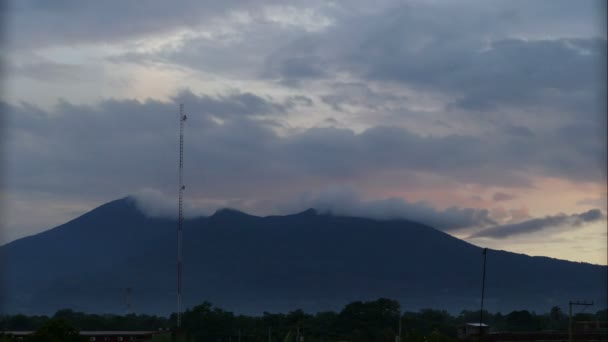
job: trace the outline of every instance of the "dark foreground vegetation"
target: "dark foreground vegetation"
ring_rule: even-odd
[[[393,342],[398,332],[398,319],[401,309],[398,302],[390,299],[379,299],[374,301],[364,302],[359,301],[348,304],[339,312],[328,311],[311,314],[298,310],[287,313],[265,313],[261,316],[251,316],[239,315],[217,308],[206,302],[188,310],[182,316],[183,332],[193,341],[234,342],[295,342],[298,335],[303,342],[339,341],[366,342]],[[126,315],[101,314],[90,314],[64,309],[56,312],[52,317],[42,316],[8,315],[0,316],[0,329],[7,331],[38,331],[38,337],[32,336],[30,340],[37,341],[42,333],[48,341],[54,332],[65,331],[74,336],[74,330],[171,330],[175,324],[175,313],[169,317],[130,314]],[[402,331],[402,341],[425,342],[447,342],[455,340],[457,327],[466,323],[479,322],[480,316],[479,311],[463,311],[456,316],[444,311],[427,309],[416,312],[404,312],[401,317]],[[549,330],[566,331],[568,326],[568,316],[556,305],[546,313],[538,314],[524,310],[511,312],[507,314],[484,312],[484,323],[490,324],[492,331],[536,331]],[[604,309],[596,312],[579,312],[574,315],[574,321],[608,321],[608,311]]]

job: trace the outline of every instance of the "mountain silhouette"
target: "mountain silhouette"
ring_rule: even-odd
[[[207,300],[220,307],[242,313],[283,312],[301,308],[307,311],[335,310],[352,301],[386,297],[399,300],[406,311],[427,308],[445,309],[453,312],[478,309],[481,289],[482,249],[428,226],[407,220],[378,220],[322,214],[312,209],[294,215],[258,217],[231,209],[221,209],[211,216],[188,219],[184,221],[183,272],[183,302],[188,308]],[[99,313],[125,313],[125,288],[132,288],[132,310],[144,313],[167,314],[175,310],[176,276],[176,219],[148,217],[139,210],[133,198],[128,197],[107,203],[75,219],[53,229],[0,246],[4,281],[0,309],[8,313],[47,314],[63,308]],[[584,299],[606,304],[607,267],[542,257],[536,257],[496,250],[488,250],[485,309],[506,312],[517,309],[525,309],[545,312],[555,305],[565,307],[569,300]]]

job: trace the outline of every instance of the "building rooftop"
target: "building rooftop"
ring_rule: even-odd
[[[102,335],[107,336],[119,336],[123,335],[136,336],[152,335],[153,334],[162,333],[165,331],[80,331],[79,334],[83,336],[98,336]],[[0,331],[0,334],[11,335],[28,335],[33,333],[36,331]]]
[[[489,327],[489,325],[482,323],[466,323],[467,326],[484,327]]]

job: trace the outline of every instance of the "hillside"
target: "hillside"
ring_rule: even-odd
[[[404,220],[382,221],[360,218],[320,215],[312,209],[295,215],[259,217],[225,209],[211,216],[186,220],[184,228],[184,303],[188,307],[206,300],[224,308],[245,313],[285,311],[301,308],[308,311],[337,309],[350,301],[386,297],[398,299],[406,310],[430,307],[458,312],[463,309],[476,309],[479,302],[482,260],[480,248],[424,225]],[[175,309],[175,286],[176,224],[174,220],[147,217],[137,209],[133,199],[123,198],[103,205],[82,216],[51,230],[0,246],[0,254],[4,262],[5,292],[2,301],[6,312],[47,313],[66,307],[89,312],[125,312],[125,287],[133,288],[133,311],[166,314]],[[565,306],[570,299],[585,299],[606,303],[607,267],[489,250],[486,289],[486,307],[491,311],[507,311],[524,308],[544,312],[554,305]]]

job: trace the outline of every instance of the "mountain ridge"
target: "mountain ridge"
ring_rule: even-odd
[[[184,223],[184,303],[189,307],[206,300],[238,312],[286,311],[301,308],[311,310],[335,309],[350,301],[383,297],[395,298],[410,308],[436,307],[455,311],[476,307],[481,284],[481,248],[428,226],[406,220],[381,220],[323,214],[313,209],[290,215],[260,217],[229,209],[216,211],[212,216],[187,219]],[[108,203],[48,231],[0,246],[0,252],[7,265],[5,311],[10,312],[41,313],[67,307],[94,312],[120,312],[125,288],[133,287],[133,306],[141,312],[167,313],[174,307],[175,275],[176,219],[145,216],[129,196]],[[604,302],[608,267],[544,257],[537,257],[491,249],[488,254],[487,309],[503,310],[522,308],[548,310],[551,306],[579,296]],[[592,279],[584,284],[572,279]]]

